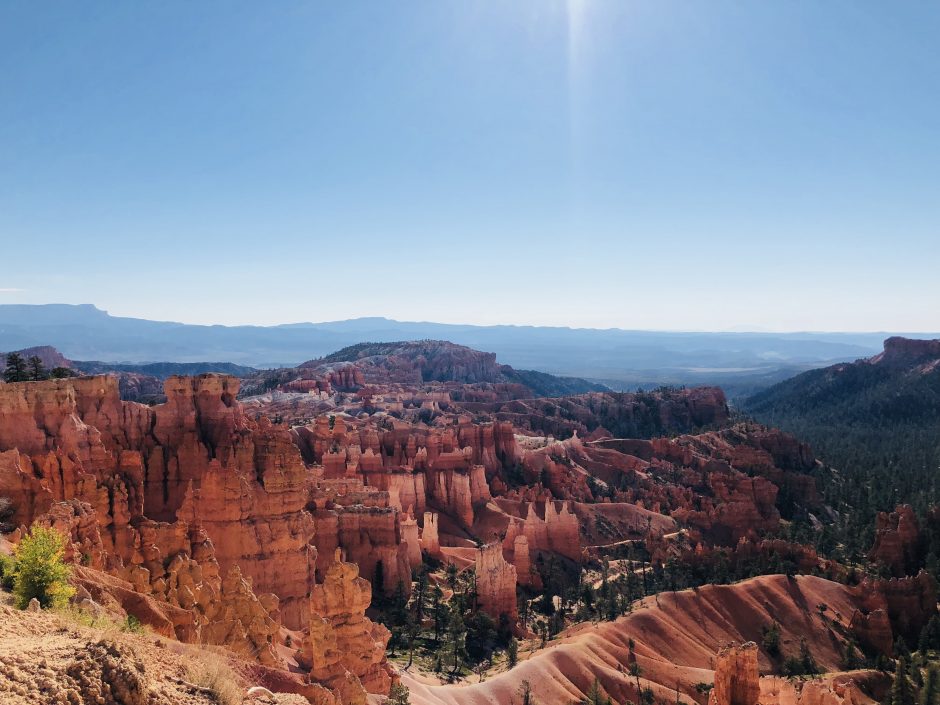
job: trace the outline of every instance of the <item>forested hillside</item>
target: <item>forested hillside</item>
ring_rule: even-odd
[[[806,372],[752,396],[743,403],[744,411],[763,423],[783,429],[811,444],[817,455],[831,468],[821,484],[833,506],[854,506],[845,538],[851,542],[856,529],[866,535],[877,511],[887,511],[899,503],[911,503],[920,514],[940,500],[940,341],[917,341],[893,337],[885,342],[885,351],[877,357]]]

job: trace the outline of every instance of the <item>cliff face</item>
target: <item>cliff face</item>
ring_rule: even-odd
[[[250,420],[235,399],[239,381],[225,376],[203,375],[193,378],[169,377],[165,384],[166,404],[151,408],[120,400],[116,378],[94,377],[0,385],[0,495],[12,497],[16,524],[39,522],[54,526],[70,538],[69,555],[113,575],[113,579],[86,577],[89,588],[108,595],[141,620],[184,640],[223,644],[272,666],[282,663],[275,647],[281,625],[308,631],[310,622],[343,631],[350,615],[363,612],[372,593],[342,589],[329,601],[329,615],[316,612],[321,603],[311,598],[317,554],[313,544],[314,519],[306,509],[311,479],[289,432],[265,419]],[[384,658],[384,644],[379,637],[360,644],[357,657],[380,667]],[[360,668],[351,674],[364,677],[371,688],[387,688],[388,681]],[[356,527],[346,532],[369,533],[369,528]]]
[[[901,636],[909,643],[916,643],[919,636],[919,631],[937,612],[937,586],[935,580],[924,570],[916,575],[902,578],[880,579],[866,578],[854,588],[858,597],[861,612],[869,615],[880,610],[887,615],[894,637]]]
[[[940,358],[940,340],[930,340],[910,339],[896,336],[884,340],[884,351],[879,355],[871,359],[871,363],[895,367],[908,367],[935,360]]]
[[[902,505],[892,512],[880,512],[876,518],[876,533],[873,547],[869,555],[871,559],[880,562],[888,568],[893,576],[900,577],[911,574],[916,570],[923,548],[923,539],[920,526],[912,507],[908,505]]]
[[[406,594],[410,591],[412,563],[408,545],[403,538],[399,521],[406,517],[390,507],[371,507],[358,504],[314,511],[317,537],[316,542],[318,551],[317,576],[322,578],[332,563],[333,552],[337,548],[341,548],[350,562],[357,564],[360,572],[365,578],[372,580],[381,572],[382,584],[376,588],[391,594],[401,582]],[[420,549],[417,558],[420,565]]]
[[[758,646],[753,642],[748,642],[740,646],[729,646],[720,650],[717,655],[713,688],[709,697],[709,705],[757,705],[760,694],[760,687],[758,665]]]
[[[516,428],[534,433],[566,438],[574,434],[590,440],[606,437],[623,438],[646,438],[692,432],[703,427],[719,427],[729,424],[730,414],[724,392],[718,387],[701,387],[690,389],[632,393],[596,392],[546,399],[515,399],[490,403],[473,400],[460,404],[465,409],[478,413],[485,413],[495,420],[513,423]]]
[[[482,610],[495,619],[499,619],[500,615],[507,615],[513,624],[517,617],[516,587],[517,581],[517,568],[504,560],[502,546],[498,543],[491,543],[477,550],[475,561],[476,585],[479,602]]]
[[[431,427],[387,419],[378,422],[362,422],[351,418],[319,416],[310,424],[294,429],[297,444],[308,462],[322,464],[326,477],[362,474],[377,488],[381,479],[373,476],[393,472],[459,468],[468,472],[475,465],[482,465],[489,474],[516,461],[518,454],[511,424],[476,424],[463,421],[444,427]]]

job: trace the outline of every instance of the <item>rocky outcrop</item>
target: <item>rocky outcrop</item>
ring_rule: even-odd
[[[937,587],[933,578],[924,571],[915,576],[901,578],[877,579],[867,577],[852,589],[858,605],[850,623],[851,629],[862,645],[890,657],[895,638],[900,635],[910,644],[916,643],[921,629],[933,615],[937,614]]]
[[[371,601],[371,588],[368,581],[360,577],[356,564],[343,562],[337,549],[333,562],[326,572],[323,583],[314,587],[310,602],[311,620],[309,634],[302,646],[299,659],[310,671],[311,678],[324,683],[339,692],[342,703],[364,701],[362,690],[373,693],[387,693],[391,683],[391,671],[384,659],[385,648],[391,635],[385,627],[368,619],[364,614]]]
[[[761,705],[870,705],[878,701],[872,695],[886,691],[891,678],[881,671],[855,671],[850,673],[832,674],[807,680],[778,677],[765,677],[761,679]]]
[[[476,553],[475,566],[477,595],[481,609],[495,619],[499,619],[502,614],[508,616],[511,623],[515,623],[517,616],[516,590],[517,578],[516,568],[504,560],[501,543],[492,543],[479,548]]]
[[[525,517],[511,516],[503,540],[503,545],[507,551],[515,551],[515,543],[518,536],[524,536],[529,551],[546,551],[556,553],[576,561],[581,560],[581,550],[580,531],[577,517],[569,508],[568,503],[548,500],[519,503],[518,511]],[[500,506],[507,507],[511,505],[507,502],[502,502]]]
[[[733,645],[722,648],[717,655],[713,688],[708,699],[709,705],[757,705],[760,697],[760,686],[758,666],[758,647],[753,641],[739,646]]]
[[[851,632],[861,646],[868,652],[884,654],[887,658],[892,656],[894,638],[891,623],[885,608],[877,608],[867,612],[856,609],[851,618],[849,627]]]
[[[916,644],[921,629],[937,611],[937,583],[926,571],[920,571],[917,575],[902,578],[880,579],[866,578],[853,589],[857,596],[861,611],[869,615],[878,610],[883,610],[887,615],[892,628],[894,637],[901,636],[910,644]]]
[[[714,506],[701,521],[702,527],[707,531],[711,532],[716,540],[726,543],[734,543],[746,536],[753,536],[755,531],[771,531],[779,525],[780,515],[775,505],[778,489],[774,484],[762,478],[750,478],[731,473],[720,467],[716,467],[708,471],[708,482],[715,500]]]
[[[547,399],[521,398],[486,404],[464,404],[467,408],[486,413],[496,421],[512,423],[516,428],[539,435],[567,438],[576,432],[580,437],[593,440],[599,438],[647,438],[693,432],[703,427],[721,427],[729,424],[730,414],[724,392],[718,387],[699,387],[694,389],[668,390],[634,393],[596,392]]]
[[[364,343],[343,349],[321,360],[312,360],[302,364],[303,368],[328,369],[335,364],[337,370],[353,369],[358,371],[366,383],[401,383],[418,384],[428,381],[454,381],[466,383],[503,381],[502,368],[496,361],[496,354],[483,352],[444,341],[413,341],[390,343]]]
[[[438,517],[437,513],[431,512],[425,512],[423,525],[421,535],[421,548],[433,557],[440,557],[440,548],[438,524]]]
[[[372,582],[380,571],[383,583],[375,587],[390,595],[401,582],[406,594],[410,593],[411,573],[408,545],[404,543],[399,528],[399,511],[386,507],[371,507],[357,504],[341,508],[317,510],[313,512],[317,537],[317,577],[323,579],[332,562],[332,557],[336,548],[341,548],[348,561],[356,563],[363,577]]]
[[[46,345],[26,348],[15,351],[25,360],[27,360],[32,357],[38,357],[44,368],[48,371],[58,367],[70,369],[73,367],[73,363],[59,352],[55,347]],[[7,351],[0,353],[0,372],[6,371],[6,361]]]
[[[455,518],[465,527],[473,526],[474,512],[472,499],[470,475],[465,471],[455,469],[439,470],[429,472],[429,486],[431,499],[443,512]]]
[[[535,572],[531,562],[528,540],[525,535],[517,535],[513,541],[513,554],[512,562],[516,570],[518,583],[522,585],[535,587],[541,582],[537,573]]]
[[[885,340],[883,352],[870,360],[871,363],[894,367],[908,367],[940,358],[940,340],[924,340],[904,338],[895,336]]]
[[[401,542],[406,546],[409,563],[412,570],[416,570],[422,564],[422,558],[418,524],[414,517],[412,509],[410,507],[408,513],[399,516],[399,523],[401,535]]]
[[[278,598],[273,594],[269,593],[256,597],[253,591],[251,583],[242,576],[240,569],[235,565],[221,583],[222,598],[220,610],[202,631],[203,638],[209,643],[225,645],[234,652],[268,665],[280,664],[280,660],[274,649],[274,639],[281,625],[270,616],[278,612]]]
[[[876,531],[874,545],[869,555],[872,560],[879,562],[888,568],[893,576],[898,577],[913,574],[918,568],[922,559],[923,541],[919,523],[912,507],[908,505],[900,505],[892,512],[879,512],[876,518]]]
[[[289,432],[265,419],[250,420],[235,400],[239,381],[218,374],[191,378],[169,377],[165,385],[166,403],[152,408],[121,401],[115,378],[95,377],[0,385],[0,495],[12,497],[16,522],[23,525],[37,521],[54,527],[69,537],[67,556],[87,566],[75,570],[83,590],[152,625],[156,631],[184,640],[224,645],[265,665],[284,666],[276,645],[283,624],[289,627],[346,633],[351,622],[361,623],[372,591],[359,589],[349,611],[340,610],[330,599],[310,599],[318,553],[313,545],[314,519],[307,510],[311,477]],[[388,574],[411,582],[406,548],[397,537],[397,515],[384,506],[344,508],[336,532],[338,542],[389,563]],[[377,690],[388,686],[381,629],[367,623],[372,638],[360,640],[353,652],[370,666],[347,673],[342,659],[329,678],[347,683],[360,677]],[[320,603],[329,606],[330,615],[315,612]]]

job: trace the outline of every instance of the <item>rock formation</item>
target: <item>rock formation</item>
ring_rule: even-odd
[[[510,618],[511,623],[515,623],[517,616],[516,587],[517,581],[516,568],[504,560],[501,543],[492,543],[479,548],[476,553],[475,566],[477,595],[481,609],[495,619],[505,614]]]
[[[433,512],[425,512],[421,536],[421,548],[431,556],[436,557],[440,555],[440,549],[438,525],[438,515]]]
[[[371,600],[371,587],[367,581],[359,577],[357,565],[342,561],[338,549],[333,562],[327,570],[323,583],[313,587],[310,604],[311,618],[309,635],[302,646],[300,661],[309,668],[311,677],[344,694],[343,703],[365,700],[355,692],[387,693],[391,683],[391,672],[384,658],[385,648],[391,635],[384,626],[374,623],[364,615]]]
[[[410,507],[408,513],[400,516],[400,520],[401,542],[407,547],[407,551],[410,567],[414,570],[418,568],[422,562],[421,548],[418,525]]]
[[[760,689],[758,665],[758,647],[753,641],[739,646],[733,645],[722,648],[717,654],[713,689],[709,697],[708,705],[757,705],[760,695]]]
[[[874,545],[869,555],[871,559],[882,563],[888,568],[893,576],[900,577],[911,574],[917,569],[923,551],[921,530],[912,506],[902,505],[892,512],[879,512],[876,518],[876,532]]]
[[[313,542],[315,520],[306,509],[311,479],[289,432],[265,419],[250,420],[236,400],[238,379],[210,374],[192,378],[170,377],[165,382],[166,403],[152,408],[120,400],[115,377],[93,377],[0,385],[0,495],[11,497],[16,524],[37,522],[55,527],[68,537],[67,556],[89,567],[76,569],[76,580],[85,593],[137,617],[160,633],[183,640],[220,644],[263,664],[284,666],[276,648],[281,627],[349,635],[351,624],[363,625],[370,638],[354,637],[347,650],[356,654],[354,670],[345,670],[346,655],[330,671],[331,683],[359,678],[377,693],[388,686],[382,631],[362,617],[372,592],[368,589],[343,587],[317,599],[311,598],[317,555]],[[378,506],[343,510],[337,533],[354,552],[357,546],[389,564],[389,575],[411,581],[406,546],[399,541],[395,511]],[[358,536],[372,539],[356,544]],[[315,611],[324,604],[328,614]]]
[[[899,634],[909,643],[916,643],[921,629],[933,615],[937,614],[937,583],[926,571],[920,571],[917,575],[902,578],[878,579],[867,577],[854,588],[858,598],[859,610],[869,617],[867,621],[859,617],[859,624],[871,628],[874,613],[880,610],[887,614],[895,639]],[[875,617],[874,625],[883,624],[883,618]],[[886,655],[890,655],[890,651],[883,651]]]
[[[364,579],[373,580],[380,569],[382,576],[382,585],[378,586],[383,592],[391,594],[401,582],[406,593],[410,593],[411,577],[411,568],[407,544],[403,542],[399,526],[399,512],[391,508],[353,504],[349,506],[313,510],[313,514],[316,530],[318,555],[317,562],[317,577],[321,579],[332,562],[330,558],[336,548],[341,548],[349,561],[357,564]]]
[[[580,534],[578,520],[575,514],[570,511],[567,503],[547,500],[539,502],[531,502],[520,504],[519,511],[524,513],[524,518],[510,517],[503,544],[507,551],[514,551],[517,536],[525,536],[528,550],[554,552],[576,561],[581,559]],[[510,503],[504,502],[500,506],[508,507]]]

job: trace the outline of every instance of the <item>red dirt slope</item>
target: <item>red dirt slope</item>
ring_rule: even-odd
[[[581,698],[596,677],[615,702],[637,701],[636,679],[629,675],[629,639],[634,639],[636,658],[641,670],[640,686],[653,688],[658,700],[675,701],[677,683],[683,703],[706,699],[695,691],[695,684],[713,681],[714,656],[719,648],[731,642],[761,641],[763,627],[775,621],[781,625],[781,650],[784,657],[798,653],[800,637],[805,637],[815,659],[823,670],[839,670],[842,637],[855,608],[854,599],[848,587],[813,576],[762,576],[730,586],[710,586],[648,598],[634,612],[609,623],[578,625],[508,673],[501,673],[485,683],[462,686],[428,686],[406,676],[402,680],[411,690],[414,705],[508,705],[512,699],[518,702],[518,684],[524,679],[530,681],[537,702],[566,705]],[[759,660],[761,674],[773,673],[777,667],[763,651]]]

